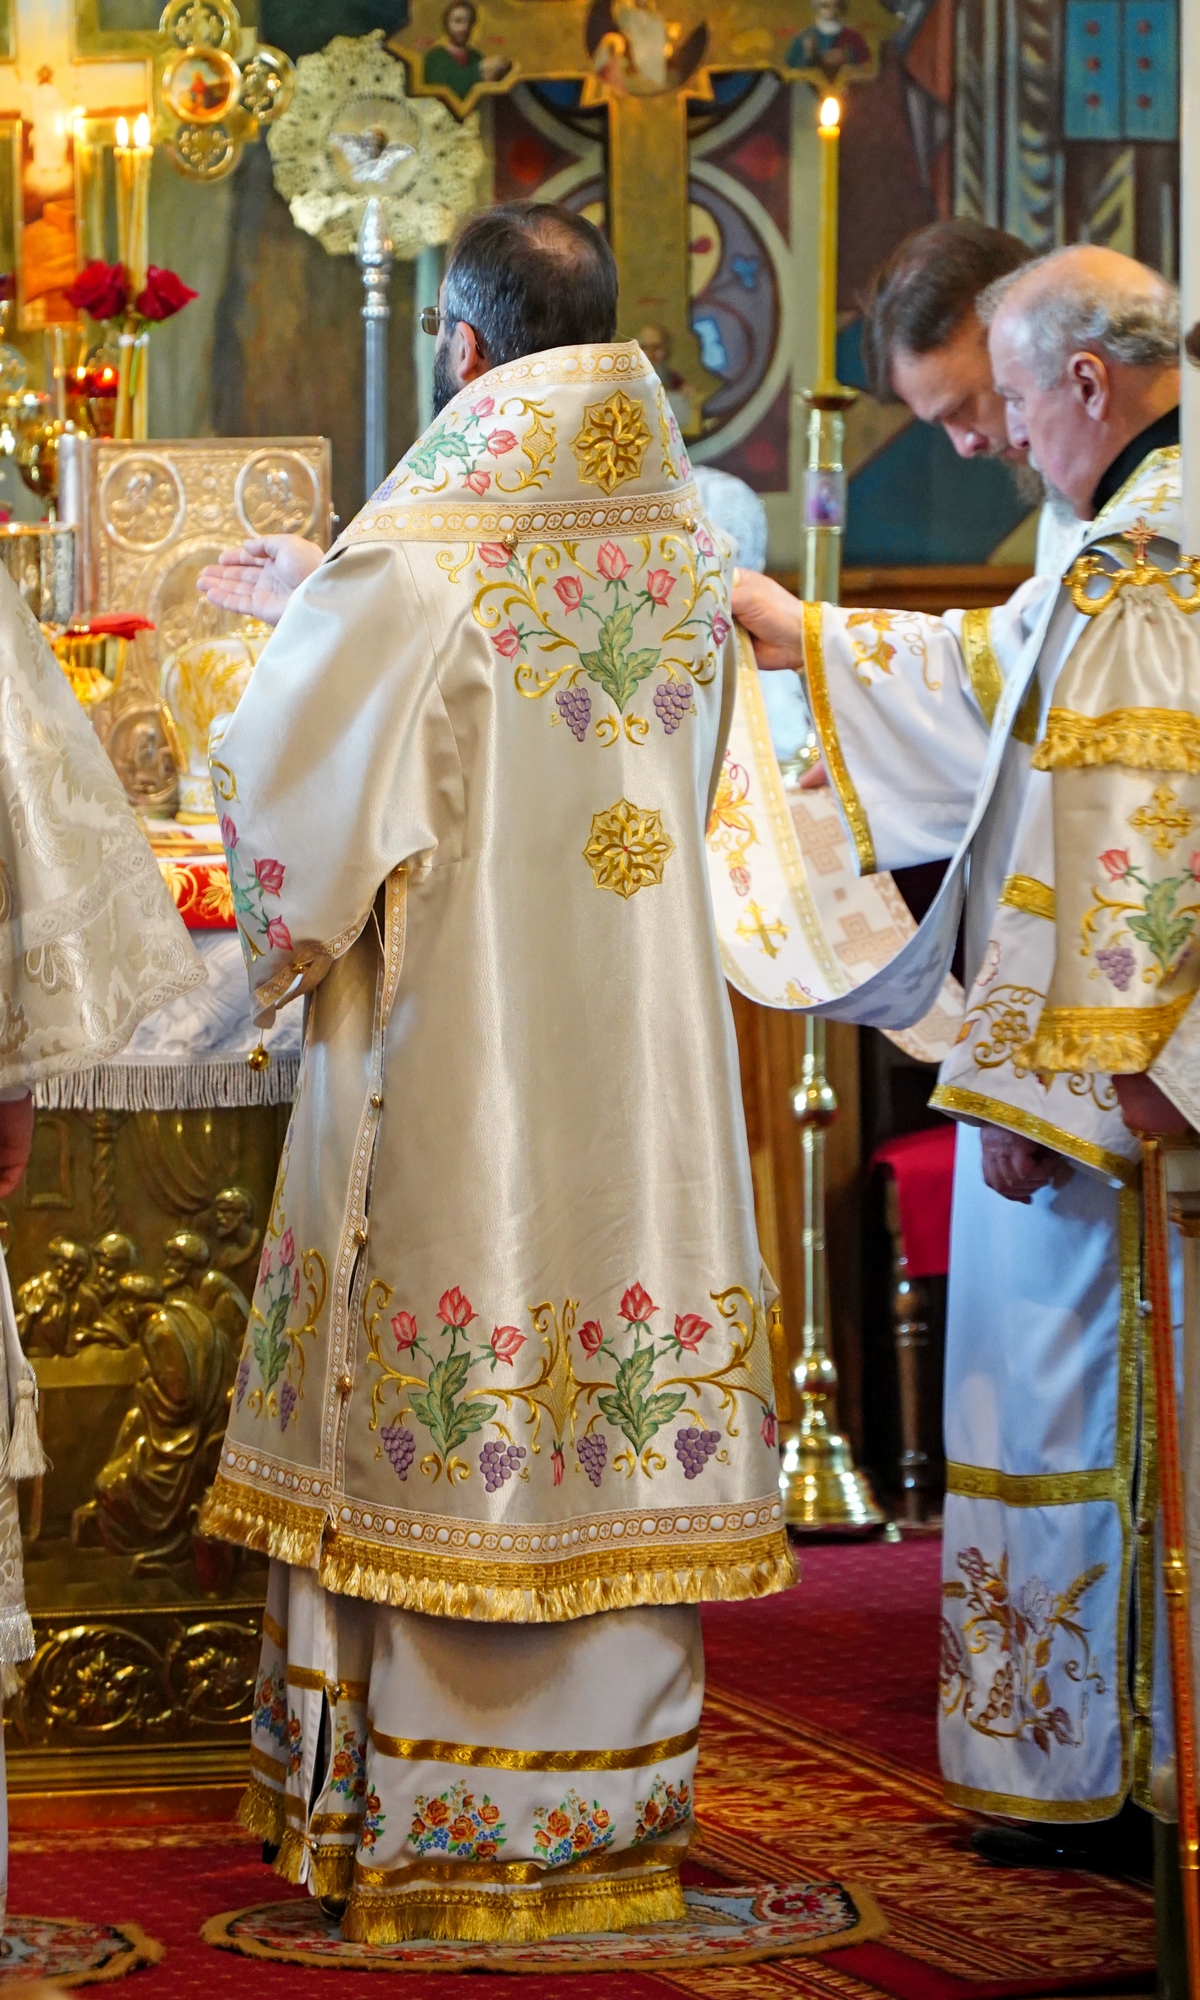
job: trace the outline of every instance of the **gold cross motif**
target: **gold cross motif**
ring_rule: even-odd
[[[737,934],[745,943],[757,938],[765,953],[774,960],[779,954],[779,944],[788,936],[788,928],[779,920],[767,921],[759,905],[753,900],[747,904],[747,915],[739,919],[735,927]]]
[[[1182,804],[1168,784],[1156,788],[1148,805],[1140,807],[1128,817],[1127,823],[1137,831],[1149,833],[1151,844],[1156,851],[1165,856],[1200,823],[1195,814]]]
[[[762,71],[810,81],[823,93],[876,74],[881,42],[896,32],[901,20],[883,0],[849,0],[839,21],[869,53],[866,63],[824,52],[807,0],[674,0],[668,9],[660,0],[556,0],[554,5],[530,4],[530,0],[475,0],[452,17],[445,0],[412,0],[407,21],[385,44],[407,64],[412,93],[439,96],[460,119],[483,97],[543,78],[581,82],[581,108],[607,106],[607,229],[620,274],[619,338],[632,339],[650,322],[663,327],[669,338],[673,363],[699,393],[694,422],[700,428],[700,405],[722,382],[704,363],[689,311],[688,100],[714,101],[713,72]]]
[[[1134,549],[1134,569],[1135,577],[1142,577],[1150,567],[1147,557],[1148,548],[1155,537],[1155,532],[1149,525],[1144,516],[1139,516],[1132,528],[1126,531],[1124,539]]]

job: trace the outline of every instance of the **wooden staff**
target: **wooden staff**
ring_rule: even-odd
[[[1190,2000],[1200,2000],[1200,1813],[1198,1809],[1196,1727],[1192,1677],[1185,1499],[1180,1440],[1170,1276],[1169,1229],[1165,1149],[1161,1139],[1141,1139],[1145,1282],[1153,1360],[1163,1538],[1163,1583],[1172,1683],[1178,1806],[1178,1842]]]

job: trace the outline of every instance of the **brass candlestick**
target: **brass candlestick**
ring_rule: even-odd
[[[882,1526],[885,1519],[838,1426],[837,1371],[829,1347],[825,1215],[825,1132],[838,1116],[837,1100],[826,1076],[826,1027],[822,1017],[806,1016],[802,1078],[791,1099],[800,1130],[802,1158],[802,1238],[805,1302],[800,1355],[792,1370],[793,1402],[800,1420],[783,1428],[780,1484],[788,1525],[811,1531],[863,1531]],[[838,383],[836,373],[837,217],[839,103],[827,96],[820,108],[820,206],[818,383],[805,397],[810,409],[804,510],[804,595],[807,601],[838,602],[845,509],[844,435],[846,411],[856,394]]]

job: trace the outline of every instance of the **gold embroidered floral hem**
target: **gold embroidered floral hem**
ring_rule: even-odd
[[[235,911],[259,1016],[303,990],[311,993],[299,1082],[206,1530],[316,1570],[330,1590],[457,1618],[537,1623],[627,1607],[760,1595],[793,1579],[778,1497],[777,1418],[766,1313],[774,1292],[759,1259],[736,1049],[708,888],[704,833],[732,712],[736,667],[724,550],[696,508],[689,466],[660,386],[636,345],[556,351],[498,369],[452,401],[289,605],[215,754]]]

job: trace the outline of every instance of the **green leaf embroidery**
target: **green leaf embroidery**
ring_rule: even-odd
[[[469,470],[473,464],[474,448],[463,435],[442,427],[426,439],[425,443],[410,455],[408,462],[409,470],[421,477],[432,478],[436,472],[439,458],[457,460]]]
[[[1174,915],[1174,907],[1180,883],[1192,878],[1176,876],[1164,879],[1148,889],[1143,913],[1128,916],[1127,922],[1130,932],[1146,945],[1163,970],[1169,970],[1192,936],[1194,919],[1188,914]]]
[[[479,1400],[459,1404],[457,1399],[465,1385],[471,1362],[470,1354],[460,1351],[437,1362],[431,1370],[425,1390],[411,1390],[409,1398],[413,1412],[429,1430],[436,1448],[443,1458],[468,1436],[477,1431],[495,1414],[496,1404]]]
[[[288,1360],[289,1344],[284,1335],[288,1314],[288,1298],[285,1292],[273,1301],[261,1321],[255,1321],[251,1341],[252,1350],[266,1390],[270,1390],[282,1374]]]
[[[600,629],[598,651],[580,654],[580,663],[590,678],[605,689],[621,713],[638,685],[652,673],[659,662],[661,649],[653,647],[629,653],[628,646],[633,631],[634,615],[632,606],[623,605],[603,620]]]
[[[653,1373],[654,1351],[650,1346],[638,1350],[619,1365],[616,1372],[614,1393],[598,1398],[599,1407],[612,1424],[620,1430],[638,1453],[644,1450],[658,1430],[678,1411],[685,1399],[685,1391],[662,1391],[650,1397],[646,1393]]]

